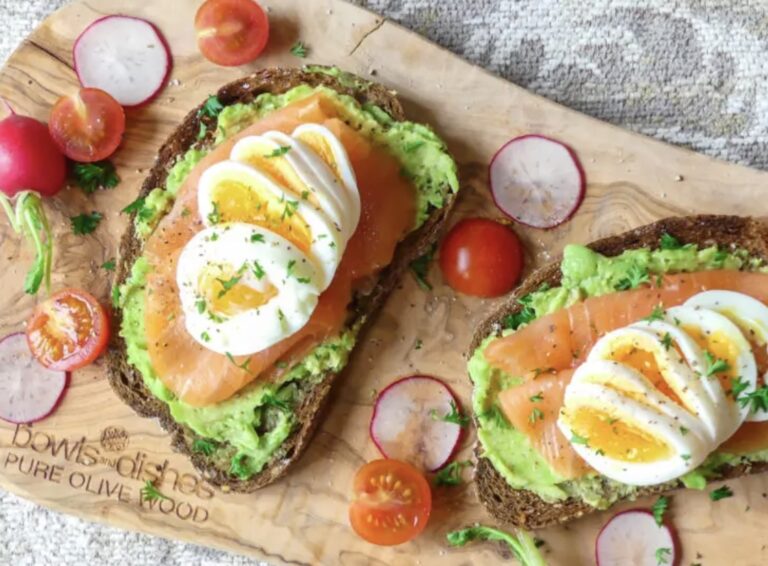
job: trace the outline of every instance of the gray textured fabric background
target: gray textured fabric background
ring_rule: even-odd
[[[768,3],[760,0],[609,1],[587,0],[358,0],[354,1],[405,25],[465,57],[533,91],[609,122],[711,155],[760,168],[768,169]],[[247,559],[193,546],[115,530],[53,513],[0,491],[0,565],[75,564],[117,563],[134,565],[257,564]],[[65,0],[0,0],[0,19],[4,27],[0,39],[0,59],[4,59],[45,15],[64,4]]]

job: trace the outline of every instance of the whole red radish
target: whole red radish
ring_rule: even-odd
[[[66,162],[65,157],[53,141],[45,124],[30,117],[22,116],[11,111],[11,114],[0,122],[0,190],[10,198],[23,190],[31,190],[39,192],[42,196],[53,196],[63,187],[66,176]]]

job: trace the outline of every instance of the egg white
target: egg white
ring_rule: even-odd
[[[220,354],[247,355],[266,349],[301,329],[308,321],[317,304],[321,288],[322,275],[301,251],[290,242],[270,231],[257,226],[244,223],[227,223],[205,229],[196,234],[185,247],[179,257],[176,275],[187,332],[201,345]],[[207,308],[201,312],[197,305],[203,296],[200,286],[201,275],[207,267],[223,264],[231,266],[235,269],[245,266],[240,283],[262,292],[268,284],[277,289],[277,295],[261,306],[230,316],[212,312]],[[257,261],[264,273],[259,279],[250,267]],[[253,235],[260,235],[262,241],[252,242]],[[288,268],[289,262],[293,262],[292,269]]]
[[[717,290],[712,290],[699,293],[688,300],[684,306],[715,311],[725,316],[738,326],[744,335],[749,338],[759,346],[765,348],[768,343],[768,307],[760,301],[746,294],[731,291]],[[768,411],[760,410],[748,414],[747,421],[760,422],[768,420]],[[764,386],[768,383],[768,371],[758,378],[757,387]]]
[[[211,214],[214,210],[212,195],[214,189],[222,182],[235,180],[249,187],[259,187],[267,189],[279,201],[295,203],[295,215],[305,222],[312,236],[310,251],[311,257],[319,271],[321,289],[324,290],[331,282],[345,249],[347,241],[326,215],[316,210],[305,201],[278,185],[269,177],[257,169],[248,165],[228,160],[213,165],[204,171],[200,179],[198,191],[198,206],[201,219],[206,226],[211,226]]]

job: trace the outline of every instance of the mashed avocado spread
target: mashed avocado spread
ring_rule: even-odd
[[[128,360],[142,375],[146,386],[154,396],[167,404],[174,419],[206,440],[194,444],[192,448],[215,460],[229,463],[231,473],[244,480],[259,472],[288,437],[297,423],[293,409],[301,400],[301,386],[317,382],[328,372],[336,372],[343,368],[354,345],[361,321],[338,336],[318,345],[299,363],[289,369],[277,383],[254,383],[227,401],[209,407],[193,407],[176,398],[153,371],[147,348],[144,325],[144,288],[150,265],[141,256],[134,264],[130,275],[119,289],[116,299],[124,314],[120,334],[126,341]],[[345,122],[388,151],[402,164],[402,174],[411,180],[416,189],[417,207],[416,227],[421,226],[433,207],[442,207],[449,192],[458,192],[457,169],[442,140],[428,127],[410,122],[395,122],[384,110],[372,105],[361,105],[351,97],[339,94],[330,88],[300,85],[282,94],[261,94],[253,102],[225,107],[218,116],[214,145],[239,132],[255,121],[291,103],[320,92],[335,102]],[[165,187],[158,187],[148,194],[135,218],[136,232],[144,238],[150,235],[158,221],[172,206],[176,193],[192,169],[207,153],[206,148],[192,148],[177,161],[169,172]],[[319,68],[315,71],[343,76],[338,70]]]
[[[574,480],[564,480],[549,467],[547,462],[533,447],[526,436],[513,428],[503,415],[496,401],[499,392],[520,383],[522,377],[507,375],[489,365],[482,352],[494,336],[489,336],[475,351],[468,364],[468,370],[474,385],[472,404],[479,423],[478,434],[484,454],[512,488],[532,490],[549,503],[572,497],[579,498],[594,507],[605,508],[620,499],[633,498],[639,488],[622,484],[595,474]],[[671,249],[642,249],[628,250],[616,257],[605,257],[582,246],[570,245],[565,248],[561,268],[561,286],[541,289],[522,298],[523,314],[506,319],[502,333],[508,334],[527,322],[569,306],[585,298],[614,292],[633,273],[647,273],[651,277],[665,273],[720,269],[765,271],[763,262],[750,258],[744,250],[721,250],[714,246],[700,249],[692,245],[675,246]],[[680,479],[687,487],[703,489],[708,479],[717,477],[717,469],[724,464],[734,464],[768,460],[768,450],[750,454],[713,453],[704,464]]]

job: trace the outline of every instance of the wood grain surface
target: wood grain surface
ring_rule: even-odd
[[[175,58],[171,82],[154,103],[128,113],[128,127],[123,145],[114,158],[123,181],[118,188],[87,197],[78,188],[67,189],[47,205],[56,230],[54,288],[82,286],[108,301],[111,277],[98,266],[113,256],[126,219],[118,211],[134,199],[144,173],[153,163],[156,149],[190,108],[223,83],[266,65],[300,65],[288,49],[299,38],[310,47],[308,62],[333,64],[386,84],[399,92],[412,119],[431,123],[446,139],[461,164],[464,189],[455,219],[468,215],[498,215],[487,194],[486,167],[496,148],[511,137],[530,131],[551,135],[576,148],[588,178],[587,199],[574,219],[555,231],[519,230],[526,244],[529,269],[551,258],[568,242],[585,242],[669,215],[696,213],[768,214],[768,174],[718,161],[617,129],[547,101],[472,66],[410,32],[365,11],[336,0],[267,0],[274,34],[265,56],[253,65],[237,69],[219,68],[205,61],[196,50],[192,22],[199,0],[77,1],[51,16],[19,47],[0,74],[0,93],[18,112],[46,120],[52,102],[77,87],[71,56],[72,41],[86,25],[104,13],[126,13],[152,19],[166,35]],[[396,291],[367,334],[335,392],[330,413],[310,449],[287,479],[250,496],[223,494],[203,484],[186,459],[172,452],[166,435],[155,422],[137,417],[112,394],[99,363],[77,373],[58,413],[32,428],[0,424],[0,487],[57,510],[121,527],[231,550],[283,564],[494,564],[509,559],[508,550],[490,543],[449,550],[444,537],[449,530],[488,519],[475,497],[471,481],[458,488],[437,488],[434,514],[426,531],[417,541],[395,548],[378,548],[358,540],[347,525],[347,496],[355,469],[378,455],[366,432],[375,393],[399,376],[420,372],[442,376],[468,405],[470,391],[464,356],[473,328],[493,302],[457,296],[441,283],[438,271],[432,269],[433,292],[424,293],[410,278]],[[703,492],[676,493],[671,514],[684,545],[683,563],[756,565],[768,562],[764,544],[768,522],[768,478],[761,476],[730,482],[736,496],[713,504]],[[0,335],[21,329],[36,299],[23,294],[21,283],[32,256],[3,222],[0,228]],[[594,537],[608,514],[600,514],[568,526],[539,532],[552,565],[591,564]],[[149,465],[162,474],[161,490],[172,498],[151,506],[138,498],[142,482],[134,478]],[[106,219],[92,236],[73,236],[67,217],[94,209],[103,213]],[[459,459],[469,459],[474,438],[468,435]]]

